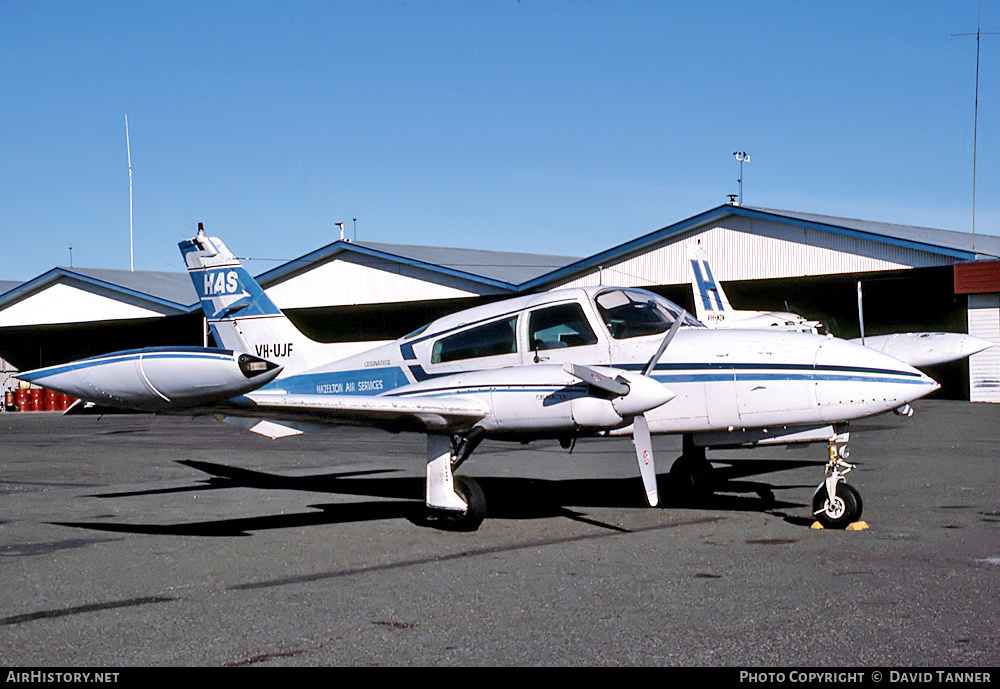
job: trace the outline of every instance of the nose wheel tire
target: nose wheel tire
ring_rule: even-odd
[[[859,493],[851,486],[841,480],[837,485],[835,498],[830,499],[825,483],[821,484],[814,495],[812,505],[814,515],[821,524],[827,529],[844,529],[850,524],[856,522],[860,519],[863,509],[863,502]]]

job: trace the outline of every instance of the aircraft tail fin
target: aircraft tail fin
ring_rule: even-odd
[[[732,307],[721,286],[716,280],[710,266],[707,254],[699,243],[690,247],[689,258],[692,271],[692,286],[697,318],[707,324],[717,323],[725,320],[727,313],[733,311]]]
[[[284,376],[316,365],[316,350],[325,346],[308,338],[286,317],[220,239],[206,236],[201,222],[197,234],[194,238],[180,242],[179,247],[184,258],[209,326],[219,345],[227,349],[246,352],[285,366]]]

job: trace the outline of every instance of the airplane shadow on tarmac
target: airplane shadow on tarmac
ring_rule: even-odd
[[[104,522],[54,522],[59,525],[107,532],[164,535],[221,537],[247,536],[256,531],[404,518],[419,526],[433,526],[436,522],[428,517],[423,501],[424,477],[381,476],[399,471],[393,469],[346,472],[290,477],[210,462],[184,460],[179,463],[211,475],[193,485],[145,491],[101,494],[92,497],[111,498],[238,488],[269,490],[289,490],[382,498],[377,501],[310,505],[318,511],[188,523],[162,524],[119,524]],[[488,501],[487,519],[534,519],[564,517],[618,531],[628,530],[589,518],[580,508],[593,507],[646,508],[639,478],[608,479],[604,478],[557,480],[476,476]],[[810,466],[822,466],[824,462],[791,460],[740,460],[733,462],[713,460],[714,467],[711,489],[694,494],[680,487],[670,473],[659,474],[660,508],[770,513],[796,525],[809,525],[814,520],[782,511],[803,506],[774,498],[776,486],[759,481],[748,481],[747,477]],[[780,490],[810,490],[805,486],[780,486]]]

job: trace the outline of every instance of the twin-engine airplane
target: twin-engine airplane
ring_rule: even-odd
[[[798,314],[786,312],[765,312],[734,309],[721,286],[714,277],[707,254],[699,244],[690,246],[689,261],[691,266],[692,286],[698,319],[711,328],[770,328],[822,334],[827,330],[822,322],[808,319]],[[940,332],[906,332],[856,338],[851,341],[876,350],[916,367],[930,366],[960,360],[991,347],[991,342],[962,333]]]
[[[774,330],[721,330],[707,328],[673,303],[645,290],[614,287],[576,288],[522,296],[445,316],[398,340],[343,358],[341,346],[317,343],[300,334],[219,239],[206,236],[201,226],[195,238],[179,243],[214,336],[224,349],[156,348],[117,353],[20,374],[21,379],[105,405],[159,412],[211,413],[258,433],[275,438],[326,425],[358,425],[427,435],[425,503],[446,528],[473,530],[483,521],[487,504],[476,481],[453,474],[485,438],[520,441],[557,437],[567,447],[579,436],[631,436],[648,505],[658,505],[659,496],[650,434],[683,434],[685,454],[678,460],[693,484],[703,479],[706,447],[751,446],[760,443],[827,442],[830,449],[826,477],[813,494],[813,513],[827,527],[843,528],[861,516],[862,498],[845,481],[849,421],[898,408],[939,388],[935,381],[901,361],[857,344],[809,333]]]

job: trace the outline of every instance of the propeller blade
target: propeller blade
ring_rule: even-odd
[[[681,312],[675,320],[655,354],[647,364],[642,373],[647,376],[651,374],[663,353],[679,329],[686,315],[686,310],[681,309]]]
[[[609,377],[589,367],[583,365],[566,362],[563,367],[565,371],[592,386],[605,391],[616,396],[624,396],[628,394],[630,390],[629,385],[620,379]]]
[[[645,491],[648,504],[654,508],[658,503],[658,496],[656,472],[648,423],[644,415],[637,415],[633,421],[633,442],[635,447],[640,473]]]

